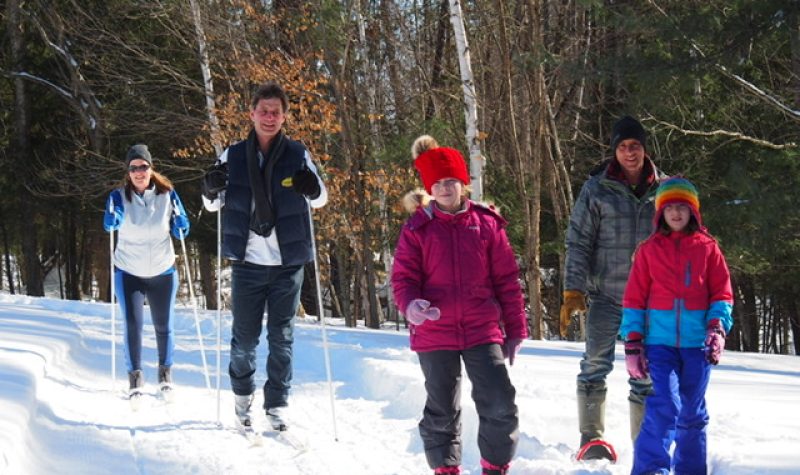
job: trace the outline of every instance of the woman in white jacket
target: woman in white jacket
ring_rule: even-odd
[[[177,238],[185,237],[189,231],[189,222],[183,206],[171,182],[165,177],[154,170],[152,158],[146,145],[138,144],[130,148],[126,157],[126,172],[122,186],[112,191],[107,201],[104,218],[104,229],[109,232],[118,231],[118,240],[114,255],[116,295],[125,319],[125,359],[129,376],[129,396],[132,400],[141,395],[144,379],[141,366],[141,356],[144,302],[147,298],[156,335],[158,354],[158,381],[163,396],[168,397],[172,388],[171,368],[174,344],[173,337],[173,313],[178,284],[173,244],[169,236],[170,232]]]

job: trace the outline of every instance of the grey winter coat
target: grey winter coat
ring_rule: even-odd
[[[603,294],[621,304],[631,265],[631,257],[638,244],[649,236],[653,230],[654,201],[657,183],[653,184],[642,197],[638,198],[626,184],[608,177],[608,166],[600,172],[590,177],[583,186],[571,214],[566,237],[565,290],[574,290],[591,294]],[[657,182],[666,177],[652,165]]]

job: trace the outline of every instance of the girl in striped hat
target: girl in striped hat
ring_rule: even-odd
[[[702,225],[698,193],[693,184],[683,177],[673,177],[661,182],[656,194],[654,223],[656,231],[637,248],[623,299],[623,317],[620,334],[625,340],[626,365],[631,380],[652,378],[654,393],[647,398],[644,418],[638,438],[634,441],[634,462],[631,474],[658,474],[679,473],[706,474],[706,427],[709,420],[705,402],[705,394],[709,379],[711,366],[718,364],[724,345],[725,337],[732,325],[732,291],[728,267],[716,241]],[[670,449],[674,442],[676,447],[671,458]]]

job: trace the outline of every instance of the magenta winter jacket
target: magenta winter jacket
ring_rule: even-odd
[[[402,229],[395,252],[392,275],[392,286],[396,305],[403,313],[411,301],[418,298],[427,300],[441,311],[441,318],[418,326],[410,325],[411,350],[422,352],[438,350],[459,350],[490,343],[502,344],[505,338],[527,338],[527,326],[522,293],[518,277],[518,267],[504,229],[506,221],[492,210],[468,200],[466,210],[454,215],[442,212],[433,204],[419,209],[407,222]]]

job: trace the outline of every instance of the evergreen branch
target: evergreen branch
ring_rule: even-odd
[[[726,67],[714,61],[713,65],[722,75],[732,80],[760,99],[774,106],[781,111],[785,113],[795,120],[800,121],[800,110],[796,110],[785,104],[777,97],[773,94],[759,87],[740,76],[732,72]],[[707,58],[707,56],[697,43],[686,34],[682,30],[675,19],[670,16],[653,0],[647,1],[662,15],[667,19],[680,34],[701,57]]]

